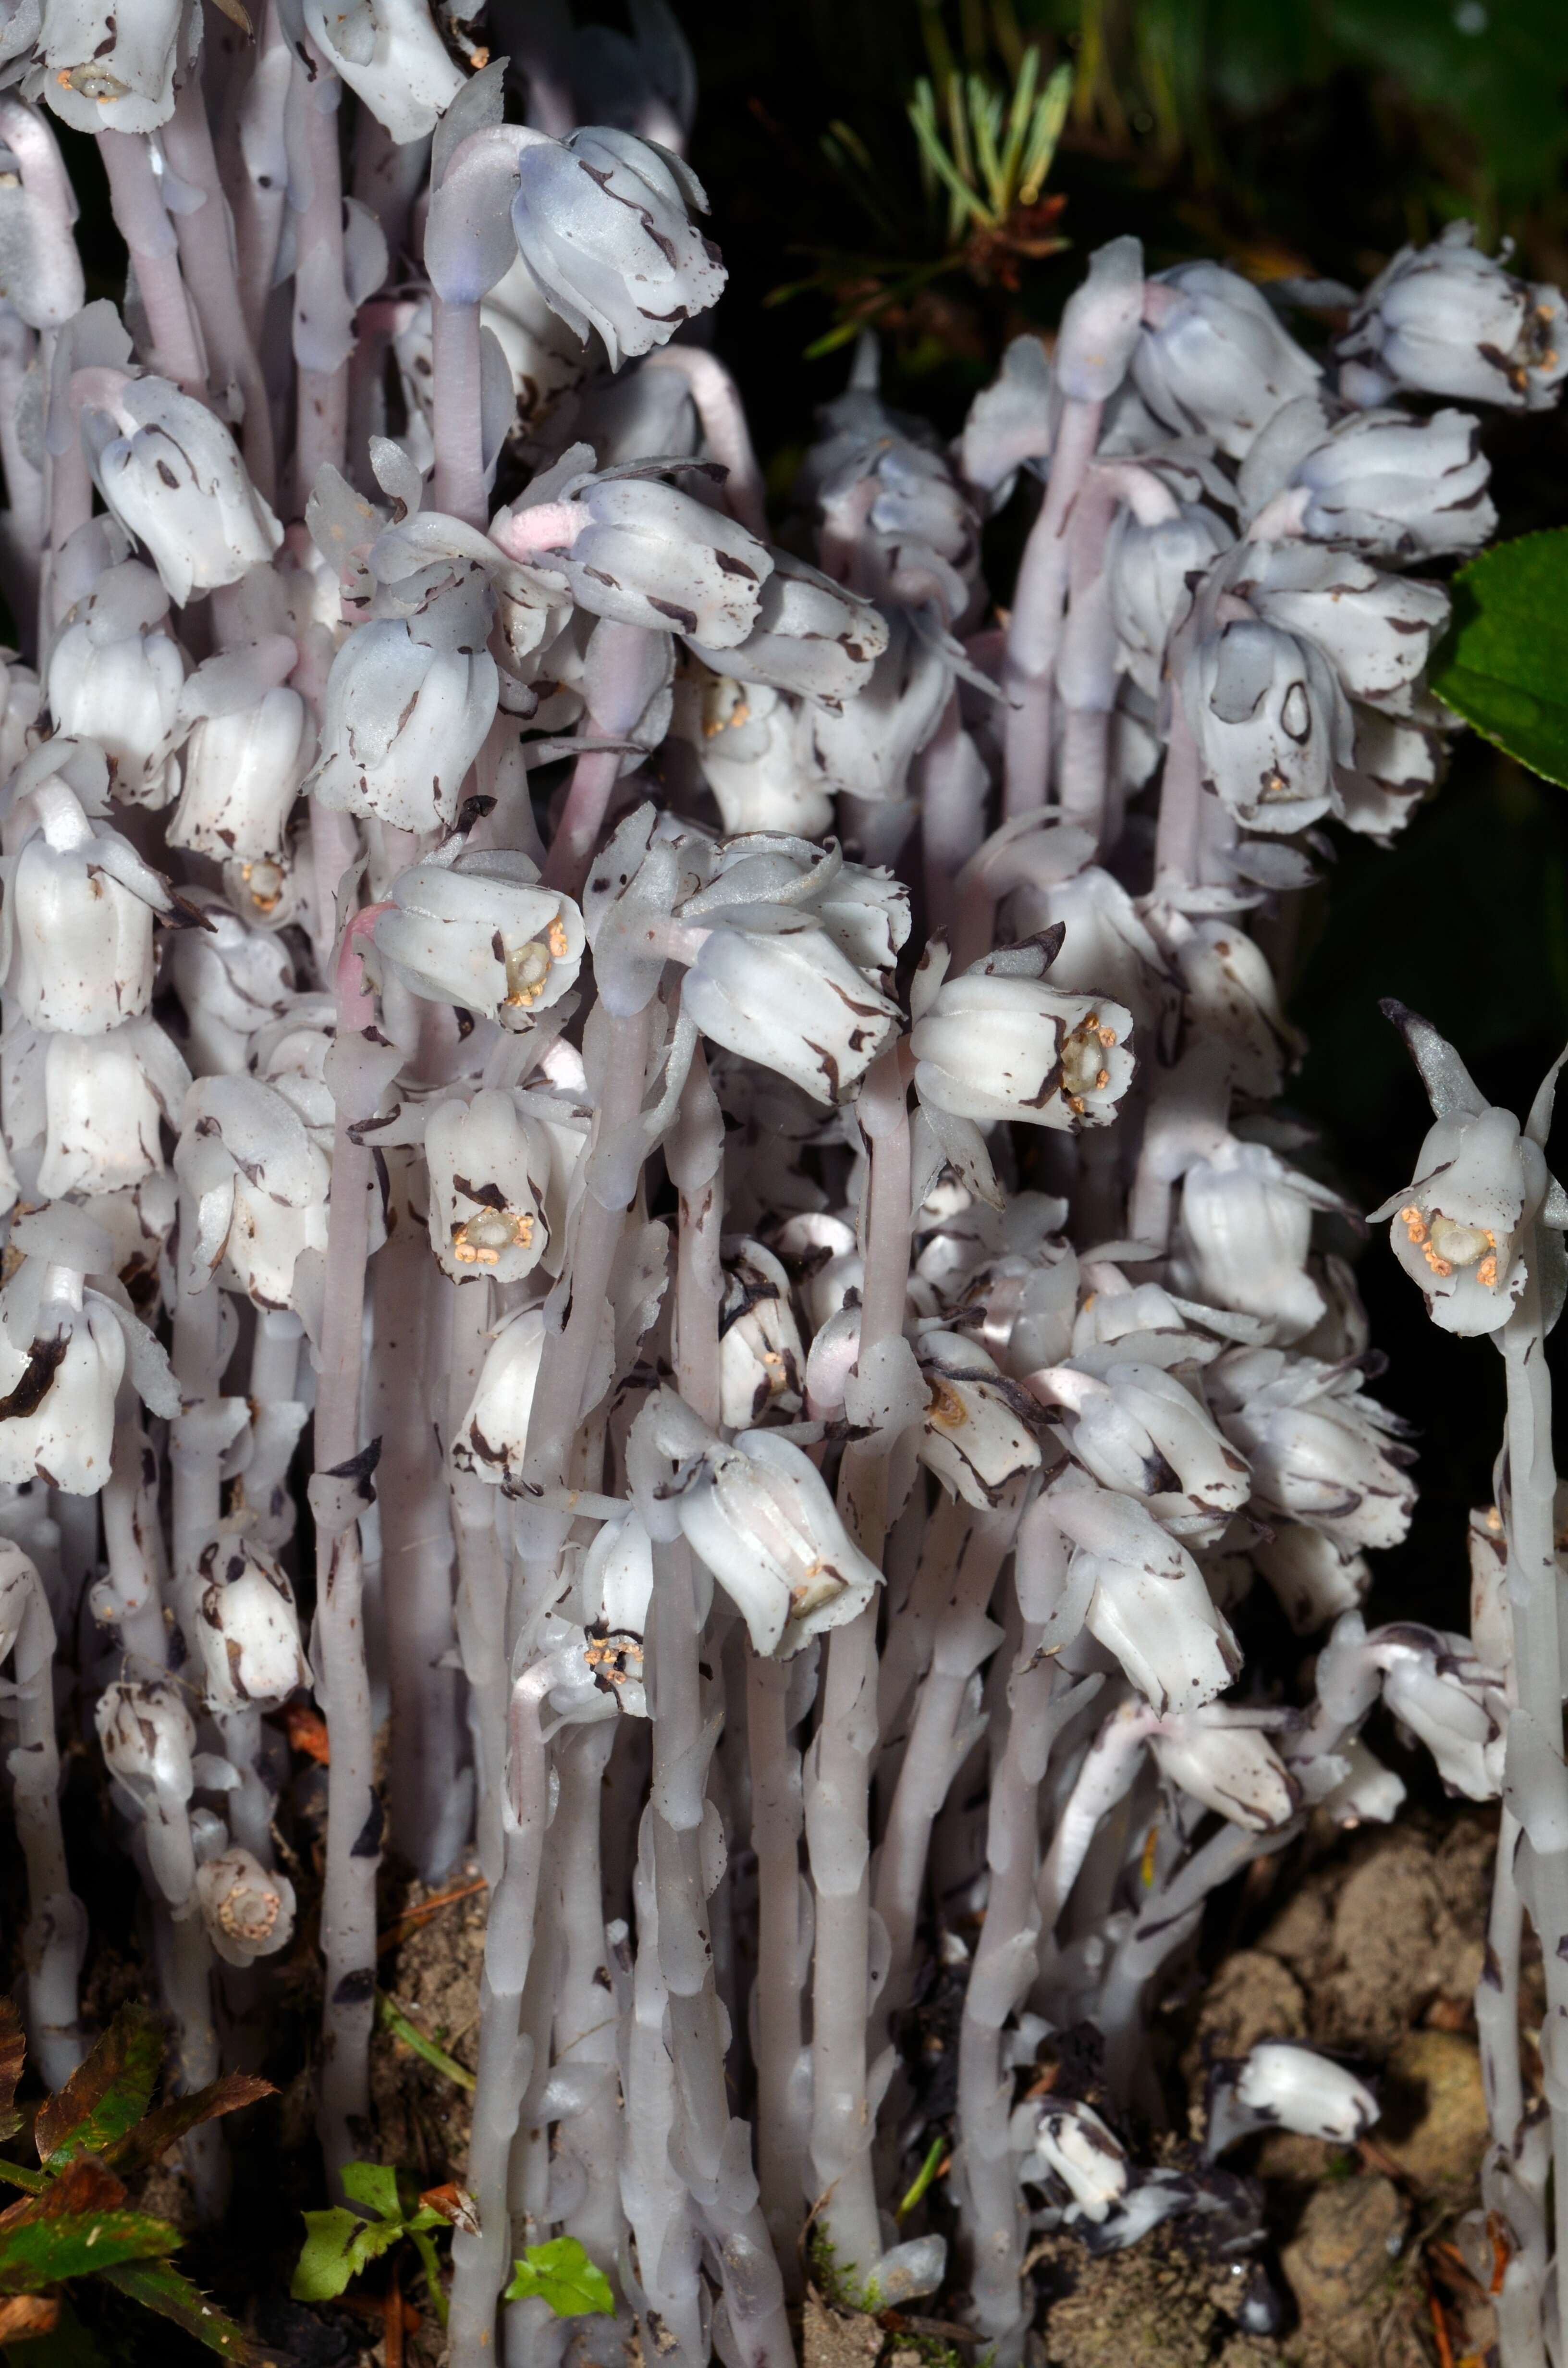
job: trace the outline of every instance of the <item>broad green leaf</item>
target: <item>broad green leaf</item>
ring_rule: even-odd
[[[403,2233],[397,2221],[369,2224],[342,2206],[302,2214],[308,2234],[290,2286],[294,2300],[321,2301],[335,2298],[373,2260],[397,2242]]]
[[[187,2097],[170,2099],[137,2122],[123,2137],[108,2148],[105,2158],[112,2169],[125,2176],[154,2164],[171,2146],[196,2126],[277,2093],[272,2083],[255,2076],[236,2072],[222,2077]],[[0,2178],[7,2175],[0,2164]]]
[[[145,2009],[131,2005],[122,2009],[86,2058],[60,2090],[47,2100],[36,2117],[34,2135],[40,2160],[53,2167],[85,2153],[103,2153],[125,2135],[146,2111],[162,2059],[165,2042],[158,2023]]]
[[[363,2161],[351,2161],[343,2168],[342,2187],[351,2201],[364,2205],[384,2220],[401,2224],[403,2217],[399,2199],[396,2172],[392,2167]]]
[[[0,2140],[12,2136],[22,2124],[22,2115],[16,2109],[14,2100],[25,2060],[25,2039],[19,2009],[10,1998],[0,1998]]]
[[[255,2343],[244,2329],[209,2301],[185,2275],[167,2261],[142,2261],[119,2265],[108,2272],[108,2282],[142,2305],[182,2327],[208,2349],[247,2368],[282,2368],[269,2350]]]
[[[181,2244],[180,2232],[170,2224],[128,2208],[42,2217],[7,2230],[0,2239],[0,2293],[35,2292],[63,2279],[92,2274],[118,2263],[168,2255]]]
[[[1519,537],[1477,557],[1454,578],[1454,623],[1437,656],[1431,685],[1439,698],[1508,754],[1558,786],[1568,786],[1568,529]]]
[[[577,2239],[563,2237],[529,2248],[514,2264],[514,2274],[504,2297],[510,2302],[538,2294],[556,2316],[613,2315],[615,2305],[610,2284]]]

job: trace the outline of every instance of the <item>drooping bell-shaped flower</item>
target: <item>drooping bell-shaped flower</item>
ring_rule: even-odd
[[[460,1007],[520,1031],[569,991],[576,980],[585,944],[582,914],[569,895],[540,885],[538,868],[516,849],[464,851],[449,861],[422,863],[399,875],[391,887],[391,908],[378,915],[374,933],[376,947],[414,994]]]
[[[529,1306],[506,1316],[493,1331],[471,1404],[462,1419],[451,1450],[455,1464],[496,1486],[521,1484],[532,1402],[549,1337],[542,1309]]]
[[[1207,1158],[1193,1162],[1184,1176],[1177,1244],[1181,1288],[1210,1304],[1251,1313],[1274,1321],[1277,1339],[1296,1340],[1311,1331],[1325,1313],[1325,1297],[1307,1269],[1314,1209],[1342,1209],[1341,1197],[1281,1159],[1266,1145],[1227,1139]]]
[[[1269,1537],[1255,1542],[1248,1550],[1250,1557],[1263,1574],[1298,1634],[1312,1634],[1364,1601],[1371,1583],[1371,1568],[1360,1554],[1341,1545],[1323,1531],[1294,1522],[1279,1520]]]
[[[1110,610],[1117,635],[1119,665],[1150,698],[1157,697],[1171,634],[1191,605],[1193,578],[1201,576],[1232,542],[1231,531],[1216,512],[1202,504],[1181,504],[1174,517],[1143,522],[1130,509],[1121,513],[1106,552]]]
[[[783,1076],[820,1103],[841,1100],[898,1031],[899,1008],[847,958],[810,912],[757,902],[732,908],[710,927],[682,986],[683,1009],[708,1040]]]
[[[1093,1486],[1058,1487],[1051,1493],[1051,1517],[1076,1548],[1068,1567],[1068,1596],[1082,1608],[1082,1622],[1120,1663],[1126,1675],[1158,1714],[1196,1710],[1222,1691],[1241,1668],[1241,1652],[1190,1554],[1133,1498]]]
[[[724,1425],[741,1430],[760,1424],[768,1414],[799,1415],[802,1401],[805,1354],[790,1303],[789,1279],[779,1260],[759,1242],[746,1239],[727,1247],[724,1260],[724,1289],[719,1314],[722,1407]]]
[[[756,620],[743,642],[719,649],[698,634],[686,636],[695,654],[722,676],[813,700],[841,702],[863,691],[890,639],[887,621],[874,606],[790,552],[770,550],[771,570],[760,587]]]
[[[200,1915],[215,1953],[226,1964],[244,1967],[285,1947],[293,1935],[296,1904],[292,1884],[278,1871],[263,1867],[250,1850],[235,1845],[203,1861],[196,1870],[194,1886]]]
[[[0,1481],[17,1485],[40,1476],[68,1495],[94,1495],[108,1478],[114,1426],[114,1402],[126,1365],[126,1339],[114,1311],[97,1293],[85,1295],[81,1272],[30,1257],[23,1261],[0,1292]]]
[[[250,928],[230,905],[211,892],[198,890],[186,900],[201,913],[204,926],[180,931],[169,948],[165,977],[173,985],[186,1013],[187,1055],[197,1075],[237,1074],[247,1065],[252,1037],[287,1010],[293,992],[293,967],[287,942],[274,934]]]
[[[1239,488],[1249,507],[1318,541],[1351,546],[1372,557],[1404,563],[1480,549],[1496,530],[1496,510],[1487,490],[1491,463],[1480,445],[1480,423],[1470,414],[1446,408],[1424,417],[1383,407],[1357,413],[1330,426],[1321,405],[1310,399],[1280,415],[1244,465]],[[1301,411],[1305,433],[1284,441]],[[1266,449],[1272,442],[1283,447],[1276,456]]]
[[[1210,260],[1176,265],[1150,280],[1144,306],[1144,327],[1132,359],[1132,380],[1148,408],[1172,431],[1211,438],[1227,458],[1241,459],[1255,437],[1284,404],[1312,391],[1321,375],[1319,367],[1294,343],[1260,291],[1236,274]]]
[[[130,561],[104,571],[85,600],[77,603],[50,654],[47,683],[49,705],[59,733],[97,742],[108,760],[111,791],[121,803],[162,806],[172,796],[178,776],[171,757],[187,668],[178,644],[160,627],[168,611],[168,596],[152,569]]]
[[[281,683],[267,690],[256,703],[223,712],[204,714],[195,723],[183,755],[183,792],[166,830],[169,842],[226,861],[282,863],[287,849],[287,823],[306,769],[314,735],[300,693]]]
[[[187,1806],[195,1783],[192,1760],[197,1740],[194,1722],[177,1686],[165,1679],[139,1682],[117,1680],[106,1686],[95,1707],[95,1724],[109,1774],[142,1813],[149,1859],[159,1887],[171,1905],[180,1906],[190,1895],[196,1873]]]
[[[551,1144],[541,1123],[525,1114],[510,1093],[483,1087],[468,1101],[455,1099],[438,1102],[427,1117],[424,1140],[429,1181],[428,1224],[432,1247],[444,1271],[455,1281],[484,1276],[503,1285],[518,1281],[539,1263],[551,1244],[547,1205],[551,1171]]]
[[[273,1555],[249,1537],[231,1534],[211,1540],[199,1557],[200,1591],[198,1606],[198,1628],[208,1706],[218,1711],[278,1709],[296,1688],[311,1682],[290,1582]]]
[[[1092,2107],[1076,2100],[1048,2099],[1038,2108],[1021,2109],[1015,2121],[1026,2118],[1033,2162],[1026,2156],[1022,2176],[1038,2180],[1043,2172],[1062,2184],[1070,2199],[1066,2218],[1070,2224],[1085,2221],[1097,2226],[1121,2208],[1131,2187],[1133,2170],[1124,2148]]]
[[[1407,712],[1432,645],[1447,625],[1450,603],[1442,586],[1381,573],[1355,554],[1294,540],[1245,545],[1227,572],[1235,587],[1262,620],[1310,643],[1330,660],[1347,696],[1393,712]]]
[[[116,396],[113,418],[91,409],[84,415],[84,427],[97,441],[96,472],[106,500],[118,521],[146,548],[171,598],[181,607],[193,598],[237,581],[253,567],[269,561],[282,539],[282,527],[246,473],[231,432],[209,407],[161,378],[148,377],[127,381]]]
[[[1430,1751],[1448,1790],[1479,1802],[1497,1798],[1503,1789],[1509,1706],[1502,1675],[1479,1662],[1467,1638],[1407,1622],[1371,1632],[1367,1648],[1382,1672],[1382,1696],[1393,1717]]]
[[[1245,1462],[1230,1445],[1199,1396],[1176,1375],[1150,1363],[1116,1360],[1096,1372],[1066,1363],[1029,1375],[1028,1388],[1042,1404],[1061,1411],[1060,1422],[1074,1456],[1102,1486],[1137,1497],[1170,1533],[1200,1546],[1215,1544],[1247,1498],[1250,1476]]]
[[[330,0],[304,0],[304,22],[330,64],[398,144],[428,138],[439,117],[464,85],[463,73],[444,45],[426,0],[375,0],[374,8],[346,10]]]
[[[1178,668],[1183,706],[1197,744],[1202,773],[1240,822],[1255,831],[1294,833],[1324,816],[1334,803],[1335,765],[1348,762],[1353,748],[1349,709],[1334,667],[1314,643],[1256,618],[1235,618],[1193,642]]]
[[[1170,1716],[1152,1727],[1148,1742],[1164,1778],[1191,1798],[1247,1831],[1263,1832],[1288,1824],[1301,1807],[1301,1791],[1267,1734],[1244,1713],[1230,1713],[1221,1705]]]
[[[290,1103],[276,1089],[247,1074],[200,1077],[186,1098],[174,1169],[195,1201],[195,1226],[181,1246],[185,1289],[199,1290],[214,1278],[263,1308],[281,1309],[291,1304],[296,1263],[301,1251],[326,1249],[329,1163]]]
[[[1206,1384],[1221,1427],[1252,1465],[1252,1498],[1264,1512],[1308,1523],[1351,1551],[1398,1544],[1408,1530],[1415,1496],[1405,1467],[1413,1456],[1400,1441],[1408,1426],[1388,1409],[1363,1395],[1360,1372],[1270,1348],[1231,1350],[1208,1370]]]
[[[831,828],[835,806],[826,783],[811,759],[805,720],[788,696],[771,689],[712,672],[694,660],[679,670],[675,682],[671,737],[690,746],[702,778],[714,797],[726,835],[777,831],[818,836]]]
[[[398,583],[394,603],[400,614],[377,614],[348,635],[333,661],[324,704],[320,761],[307,786],[321,803],[415,833],[450,825],[456,817],[462,782],[494,721],[499,698],[499,672],[485,645],[493,604],[485,576],[477,567],[437,567]]]
[[[675,1463],[675,1475],[665,1492],[688,1543],[742,1612],[756,1652],[786,1659],[822,1632],[853,1619],[870,1600],[883,1576],[850,1539],[820,1473],[801,1448],[767,1430],[745,1432],[726,1447],[667,1389],[657,1392],[639,1420],[653,1455]]]
[[[684,323],[716,302],[727,278],[718,252],[692,223],[691,213],[708,211],[702,185],[683,160],[626,131],[590,126],[574,131],[565,142],[531,143],[518,155],[519,184],[512,204],[512,226],[524,261],[552,310],[584,339],[597,330],[608,350],[611,367],[665,343]]]
[[[651,1539],[637,1514],[630,1512],[622,1519],[602,1523],[584,1557],[581,1594],[585,1617],[585,1657],[597,1685],[612,1691],[622,1713],[642,1717],[649,1715],[643,1679],[643,1645],[654,1578]]]
[[[6,987],[21,1016],[37,1028],[85,1036],[115,1029],[146,1010],[153,985],[153,928],[154,916],[172,909],[168,885],[141,860],[129,842],[107,824],[91,820],[63,780],[51,776],[32,790],[23,811],[29,805],[37,822],[21,845],[5,905],[10,919],[10,967]]]
[[[979,1508],[995,1505],[1026,1474],[1040,1469],[1042,1452],[1030,1423],[1035,1412],[1025,1394],[1000,1371],[984,1349],[956,1332],[926,1331],[918,1342],[920,1374],[928,1396],[916,1447],[920,1460],[946,1490]]]
[[[742,645],[758,621],[760,592],[774,568],[768,547],[726,515],[634,465],[628,472],[568,476],[553,502],[526,504],[495,522],[495,540],[591,613],[658,632],[685,634],[710,651]]]
[[[164,1169],[161,1125],[176,1123],[191,1076],[186,1063],[165,1031],[151,1018],[142,1018],[95,1037],[58,1034],[48,1039],[44,1057],[45,1148],[38,1174],[39,1190],[47,1196],[114,1192],[133,1188]]]
[[[1568,375],[1568,307],[1560,290],[1546,284],[1526,284],[1474,246],[1474,225],[1454,222],[1426,248],[1403,247],[1368,289],[1354,312],[1337,351],[1363,370],[1374,403],[1396,387],[1534,411],[1553,405]]]

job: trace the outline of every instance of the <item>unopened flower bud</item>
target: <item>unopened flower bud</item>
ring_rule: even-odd
[[[1145,302],[1145,325],[1132,361],[1132,379],[1145,404],[1168,428],[1178,434],[1210,436],[1227,457],[1240,460],[1254,438],[1284,404],[1312,391],[1321,375],[1318,366],[1290,337],[1261,292],[1234,273],[1210,260],[1183,264],[1154,276]]]
[[[1133,1498],[1094,1487],[1059,1487],[1051,1492],[1051,1518],[1075,1545],[1068,1575],[1068,1590],[1085,1602],[1084,1625],[1116,1656],[1128,1678],[1159,1714],[1199,1709],[1225,1688],[1242,1667],[1239,1648],[1190,1554]]]
[[[452,1457],[458,1467],[495,1485],[521,1483],[529,1417],[548,1338],[542,1309],[530,1307],[517,1311],[496,1326],[485,1354],[473,1396],[453,1443]]]
[[[95,1723],[108,1772],[142,1812],[149,1857],[158,1886],[171,1905],[180,1906],[189,1896],[197,1873],[187,1809],[195,1783],[192,1759],[197,1741],[195,1725],[177,1688],[165,1680],[142,1682],[113,1681],[104,1689],[95,1708]]]
[[[725,1258],[724,1290],[719,1317],[722,1419],[729,1428],[741,1430],[758,1424],[771,1412],[790,1416],[801,1412],[805,1355],[790,1304],[788,1276],[778,1259],[758,1242],[744,1240],[731,1247]]]
[[[809,912],[761,903],[733,908],[710,928],[682,986],[683,1009],[709,1041],[788,1077],[818,1102],[842,1099],[898,1030],[899,1008],[850,962]]]
[[[477,644],[440,623],[438,601],[418,637],[407,622],[393,618],[373,618],[347,637],[333,662],[324,698],[320,763],[307,786],[324,804],[417,833],[455,821],[461,784],[494,721],[499,696],[499,675],[480,632]]]
[[[1251,2131],[1277,2128],[1343,2145],[1354,2145],[1378,2121],[1379,2108],[1373,2093],[1347,2069],[1297,2042],[1263,2040],[1253,2046],[1243,2062],[1220,2065],[1210,2092],[1207,2152],[1212,2159]]]
[[[1142,249],[1139,239],[1124,234],[1092,253],[1085,279],[1071,294],[1062,313],[1052,365],[1055,381],[1064,397],[1077,401],[1104,402],[1120,386],[1139,340],[1144,287]]]
[[[788,552],[771,550],[771,570],[761,586],[755,623],[742,643],[720,650],[699,636],[687,636],[694,654],[722,675],[814,700],[842,701],[862,691],[889,641],[889,624],[875,607]]]
[[[630,473],[567,480],[559,503],[534,511],[525,505],[512,518],[497,521],[496,541],[528,557],[548,580],[560,578],[579,606],[594,614],[657,632],[686,634],[709,651],[742,645],[758,620],[760,590],[772,573],[773,559],[766,545],[727,516],[653,475]]]
[[[920,1459],[946,1490],[978,1508],[996,1505],[1009,1486],[1040,1465],[1040,1448],[1028,1421],[1034,1410],[1024,1394],[1004,1375],[983,1349],[958,1333],[924,1333],[918,1345],[921,1378],[928,1395],[917,1448]]]
[[[49,779],[30,794],[39,824],[21,847],[6,901],[12,917],[13,951],[7,990],[22,1017],[41,1030],[94,1036],[145,1011],[153,988],[153,916],[170,908],[168,887],[108,825],[91,821],[62,780]]]
[[[1256,1726],[1230,1723],[1212,1711],[1165,1721],[1150,1735],[1150,1747],[1165,1779],[1195,1800],[1247,1831],[1263,1832],[1288,1824],[1301,1807],[1301,1791],[1267,1736]]]
[[[665,343],[685,322],[717,301],[727,278],[717,251],[692,224],[690,211],[707,212],[707,199],[700,183],[682,160],[629,132],[604,127],[584,127],[562,142],[532,143],[518,155],[519,185],[512,207],[513,228],[525,263],[552,309],[585,340],[596,329],[608,348],[611,367]]]
[[[585,944],[582,912],[568,895],[540,885],[537,867],[519,851],[498,849],[463,853],[449,863],[424,862],[401,874],[392,884],[392,909],[378,916],[374,943],[414,993],[494,1019],[511,1030],[523,1030],[570,990],[576,979]]]
[[[208,1704],[215,1710],[277,1709],[296,1688],[312,1680],[303,1652],[292,1589],[286,1576],[272,1555],[245,1536],[229,1536],[212,1540],[200,1554],[199,1636]]]
[[[203,1862],[195,1872],[195,1890],[202,1919],[215,1952],[227,1964],[244,1966],[286,1946],[293,1934],[296,1902],[292,1885],[283,1873],[263,1867],[249,1850],[235,1845]]]
[[[1200,1399],[1174,1374],[1149,1363],[1115,1361],[1097,1373],[1066,1363],[1029,1376],[1029,1389],[1047,1406],[1062,1409],[1062,1426],[1074,1458],[1104,1486],[1138,1498],[1170,1533],[1201,1545],[1214,1545],[1247,1499],[1250,1477],[1245,1461],[1232,1449]]]
[[[1388,1409],[1363,1395],[1361,1373],[1267,1348],[1229,1351],[1207,1371],[1206,1385],[1221,1428],[1252,1464],[1252,1498],[1262,1510],[1308,1523],[1350,1551],[1397,1544],[1408,1531],[1415,1495],[1405,1468],[1413,1454],[1399,1441],[1407,1426]]]
[[[184,753],[183,791],[167,830],[168,842],[226,860],[280,863],[287,846],[286,825],[306,767],[312,734],[303,701],[299,693],[281,684],[267,691],[257,704],[220,714],[203,715],[195,724]]]
[[[111,789],[121,803],[162,806],[172,794],[178,776],[170,755],[187,669],[178,644],[159,627],[168,609],[168,598],[153,571],[131,561],[106,571],[54,643],[48,667],[48,701],[59,733],[97,742],[108,760]]]

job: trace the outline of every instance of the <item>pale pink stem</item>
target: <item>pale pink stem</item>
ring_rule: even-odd
[[[724,505],[737,521],[765,542],[768,537],[764,480],[752,441],[743,399],[733,375],[710,350],[690,345],[672,344],[649,355],[643,367],[676,370],[687,381],[710,456],[729,472],[723,487]]]
[[[277,494],[271,417],[260,364],[242,304],[228,215],[199,80],[193,79],[180,87],[173,118],[163,128],[161,137],[168,163],[183,182],[205,192],[206,203],[174,219],[186,286],[199,319],[212,374],[221,392],[231,383],[237,388],[244,407],[240,440],[247,470],[262,496],[271,504]]]
[[[489,515],[483,462],[481,402],[481,329],[479,302],[449,302],[432,291],[432,394],[436,450],[434,507],[483,529]]]
[[[1008,703],[1005,731],[1004,814],[1008,818],[1046,803],[1051,770],[1052,687],[1067,585],[1068,557],[1065,525],[1098,439],[1103,408],[1098,403],[1065,400],[1044,502],[1028,538],[1018,574],[1001,684]]]
[[[97,135],[108,183],[113,218],[129,249],[152,343],[148,361],[155,372],[175,381],[186,393],[207,399],[206,367],[181,272],[176,232],[158,188],[145,137],[105,129]]]

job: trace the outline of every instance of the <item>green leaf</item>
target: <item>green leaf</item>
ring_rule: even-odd
[[[343,2190],[351,2201],[364,2205],[376,2213],[383,2220],[402,2225],[403,2215],[399,2199],[396,2172],[392,2167],[363,2161],[351,2161],[343,2168],[342,2178]]]
[[[443,2050],[413,2021],[385,1991],[377,1990],[378,2017],[395,2037],[447,2078],[472,2093],[475,2087],[475,2076]]]
[[[108,2282],[149,2309],[178,2324],[205,2347],[230,2361],[244,2363],[244,2368],[282,2368],[273,2353],[254,2342],[240,2327],[203,2295],[198,2287],[172,2264],[162,2261],[141,2261],[116,2267],[108,2273]]]
[[[181,2244],[180,2232],[169,2224],[127,2208],[42,2217],[7,2230],[0,2239],[0,2293],[35,2292],[62,2279],[91,2274],[116,2264],[171,2253]]]
[[[579,2241],[568,2236],[527,2248],[522,2258],[515,2261],[513,2277],[504,2295],[510,2302],[538,2294],[556,2316],[614,2315],[614,2297],[607,2278],[591,2260]]]
[[[41,2193],[49,2184],[47,2174],[0,2157],[0,2184],[14,2185],[31,2194]]]
[[[290,2294],[296,2301],[322,2301],[333,2299],[343,2292],[351,2280],[399,2240],[403,2232],[399,2222],[368,2223],[342,2206],[302,2214],[308,2234],[290,2283]]]
[[[446,2328],[449,2314],[448,2302],[440,2274],[440,2263],[431,2238],[426,2229],[416,2222],[408,2225],[407,2232],[415,2245],[424,2270],[430,2301],[441,2326]],[[439,2215],[432,2214],[430,2219],[438,2219]]]
[[[33,2130],[40,2160],[52,2168],[85,2153],[102,2154],[127,2134],[146,2111],[163,2056],[164,2042],[159,2023],[144,2009],[132,2006],[122,2009],[85,2061],[59,2091],[40,2109]]]
[[[1438,697],[1489,739],[1548,780],[1568,788],[1568,529],[1519,537],[1477,557],[1454,578],[1454,622],[1438,655],[1431,685]]]

